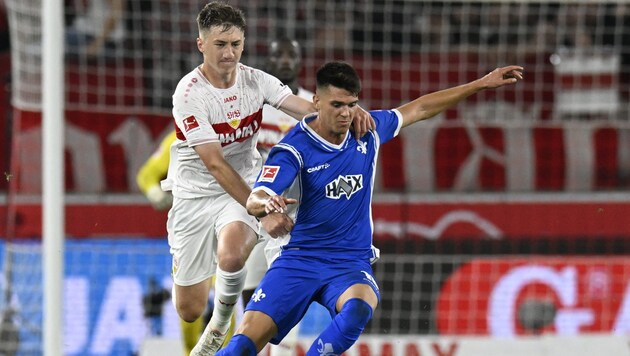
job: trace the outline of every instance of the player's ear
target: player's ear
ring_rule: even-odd
[[[319,95],[315,94],[312,99],[315,107],[317,111],[318,110],[320,109],[319,105],[320,101],[318,96]]]
[[[196,42],[198,50],[203,53],[203,39],[202,41],[201,37],[197,37]]]

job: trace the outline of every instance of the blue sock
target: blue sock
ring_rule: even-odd
[[[368,303],[358,298],[354,298],[347,301],[340,312],[333,319],[331,323],[318,337],[307,352],[305,356],[336,355],[340,355],[352,346],[359,337],[366,325],[372,317],[372,309]]]
[[[255,343],[248,337],[242,334],[237,334],[232,337],[227,345],[221,349],[216,353],[216,356],[255,356],[257,355]]]

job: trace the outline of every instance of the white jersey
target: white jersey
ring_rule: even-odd
[[[288,131],[296,125],[298,121],[291,116],[269,105],[265,105],[263,109],[263,120],[258,140],[258,150],[264,155],[285,136]],[[296,95],[309,101],[313,100],[314,93],[300,87]]]
[[[278,108],[291,93],[290,88],[274,77],[260,70],[239,64],[236,69],[236,81],[232,87],[225,89],[216,88],[205,78],[198,67],[180,80],[173,96],[173,114],[176,126],[177,140],[172,144],[168,175],[162,183],[163,190],[172,190],[174,196],[182,198],[191,198],[224,194],[224,190],[209,172],[193,147],[204,143],[221,142],[225,159],[251,187],[260,168],[260,156],[255,147],[262,120],[263,105],[268,104]]]

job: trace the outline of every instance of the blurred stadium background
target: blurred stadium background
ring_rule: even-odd
[[[300,81],[313,91],[315,69],[326,60],[343,59],[357,67],[363,79],[362,105],[368,109],[391,108],[420,95],[475,79],[498,66],[516,63],[525,67],[525,80],[517,86],[478,94],[436,119],[409,128],[381,151],[374,208],[375,242],[384,255],[374,267],[383,300],[354,355],[466,355],[475,345],[487,355],[499,349],[501,336],[578,335],[585,341],[591,334],[626,337],[630,334],[630,92],[630,5],[625,1],[360,1],[309,0],[297,1],[233,1],[229,2],[245,10],[248,22],[244,63],[262,68],[268,41],[283,33],[302,42],[304,66]],[[65,352],[69,355],[133,355],[150,334],[141,299],[150,292],[150,279],[168,289],[170,264],[165,234],[166,213],[154,211],[137,189],[134,174],[173,125],[170,116],[171,94],[179,78],[202,60],[195,46],[195,16],[204,1],[124,0],[120,36],[95,56],[69,44],[66,49],[66,181]],[[1,0],[0,5],[0,167],[3,173],[0,183],[0,355],[37,355],[42,353],[41,212],[41,0]],[[70,32],[96,0],[65,0],[65,20]],[[171,303],[163,304],[163,338],[177,338],[177,323]],[[608,339],[601,339],[596,354],[618,355]],[[467,343],[466,337],[483,337],[480,345]]]

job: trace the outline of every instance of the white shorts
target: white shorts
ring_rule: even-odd
[[[167,229],[170,252],[173,257],[172,262],[172,274],[174,283],[180,286],[190,286],[203,281],[215,274],[217,262],[216,256],[217,238],[222,228],[232,222],[240,221],[246,224],[257,234],[260,228],[259,223],[253,216],[248,214],[245,208],[238,203],[227,193],[219,197],[205,197],[190,199],[185,199],[174,197],[173,205],[168,214]]]
[[[266,245],[270,238],[269,236],[266,236],[264,240],[262,239],[254,248],[251,253],[246,262],[247,273],[244,286],[244,290],[250,290],[255,289],[262,279],[268,268],[267,265],[264,252]]]
[[[290,236],[288,235],[277,238],[272,238],[261,226],[260,231],[260,235],[261,237],[257,245],[255,246],[246,262],[247,275],[244,287],[244,290],[250,290],[256,288],[264,276],[268,268],[271,264],[278,256],[281,250],[281,246],[287,243]]]

